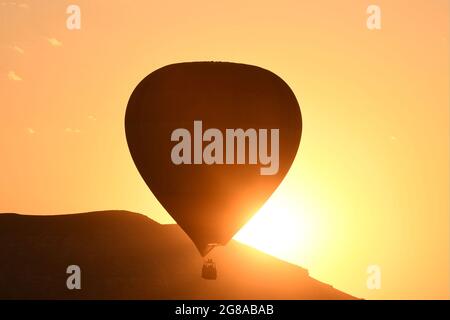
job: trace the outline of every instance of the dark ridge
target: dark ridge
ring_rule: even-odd
[[[0,214],[0,252],[2,256],[0,264],[0,299],[356,299],[351,296],[310,277],[306,269],[285,262],[232,240],[224,247],[218,247],[210,255],[217,262],[218,279],[214,281],[203,280],[199,275],[203,261],[192,243],[178,225],[162,225],[141,214],[124,211],[100,211],[85,213],[48,216],[23,215],[10,213]],[[81,290],[68,290],[66,286],[67,277],[66,270],[69,265],[78,265],[81,269]]]

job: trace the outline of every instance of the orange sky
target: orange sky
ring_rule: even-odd
[[[354,295],[366,298],[449,298],[449,274],[449,4],[446,0],[420,1],[376,1],[382,12],[382,30],[370,31],[366,28],[366,8],[372,1],[269,1],[105,1],[75,1],[81,7],[81,31],[66,30],[66,8],[72,1],[34,1],[4,2],[0,1],[0,212],[41,213],[63,213],[110,209],[124,209],[144,213],[163,224],[173,221],[154,198],[137,172],[127,148],[123,122],[127,101],[136,84],[151,71],[174,62],[204,60],[240,62],[260,66],[276,73],[290,85],[300,103],[304,124],[299,153],[288,176],[264,208],[237,236],[238,240],[309,269],[312,276]],[[372,264],[379,265],[382,273],[382,287],[378,290],[368,290],[366,268]]]

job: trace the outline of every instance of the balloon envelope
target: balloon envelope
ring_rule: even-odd
[[[300,109],[294,94],[283,80],[271,72],[255,66],[222,62],[191,62],[169,65],[155,71],[142,80],[133,92],[128,102],[125,119],[126,137],[132,157],[141,175],[153,193],[168,212],[194,242],[202,256],[206,255],[213,246],[226,244],[233,236],[267,200],[286,175],[295,157],[300,141],[302,125]],[[248,152],[245,164],[209,164],[175,164],[171,156],[172,150],[178,142],[170,139],[174,130],[180,128],[190,130],[192,159],[194,152],[194,139],[200,139],[194,132],[194,121],[202,121],[202,132],[214,127],[223,133],[223,154],[225,159],[226,149],[226,129],[268,129],[267,149],[271,152],[270,129],[279,129],[279,167],[275,175],[261,175],[261,168],[267,166],[260,163],[250,163]],[[205,148],[210,142],[202,140],[201,147]]]

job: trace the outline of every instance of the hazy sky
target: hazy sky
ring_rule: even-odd
[[[290,85],[301,106],[304,127],[299,152],[290,173],[266,206],[237,236],[240,240],[264,251],[309,269],[312,276],[354,295],[366,298],[449,298],[449,6],[446,0],[420,1],[375,1],[381,8],[382,30],[368,30],[366,9],[373,1],[102,1],[32,1],[4,2],[0,1],[0,211],[39,214],[67,213],[109,209],[124,209],[143,213],[163,224],[173,222],[148,189],[136,170],[127,147],[123,121],[127,101],[134,87],[148,74],[159,67],[176,62],[205,60],[240,62],[260,66],[276,73]],[[74,2],[81,7],[81,30],[66,29],[66,7]],[[368,265],[378,265],[382,273],[382,287],[378,290],[368,290],[366,283]]]

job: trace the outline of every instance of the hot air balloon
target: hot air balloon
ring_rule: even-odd
[[[188,62],[169,65],[152,72],[137,85],[128,102],[125,118],[125,128],[127,141],[132,158],[140,174],[156,198],[192,240],[203,258],[217,245],[225,245],[233,236],[258,210],[275,190],[286,175],[296,155],[300,141],[302,126],[301,112],[294,93],[282,79],[270,71],[251,65],[223,62]]]

